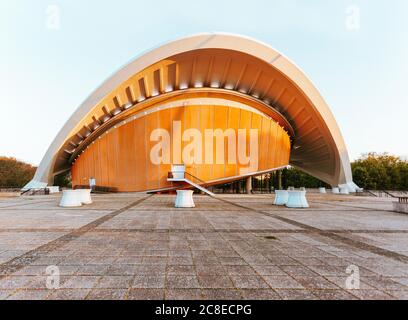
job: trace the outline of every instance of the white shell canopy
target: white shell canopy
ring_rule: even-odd
[[[88,122],[92,115],[99,113],[105,117],[101,121],[92,117],[99,124],[112,121],[120,111],[148,99],[179,90],[208,87],[212,89],[232,90],[259,100],[281,114],[293,129],[293,146],[290,159],[290,164],[320,179],[333,186],[343,185],[351,191],[355,191],[357,187],[353,182],[348,153],[339,128],[329,107],[308,77],[292,62],[267,44],[242,36],[219,33],[210,33],[191,36],[167,43],[141,55],[115,73],[90,95],[74,113],[59,132],[43,158],[32,181],[26,185],[24,189],[44,187],[48,184],[52,184],[55,175],[69,169],[72,161],[72,154],[81,150],[81,140],[86,139],[86,132],[92,131],[93,123]],[[111,110],[107,110],[106,99],[111,99]],[[123,86],[133,78],[136,78],[132,85]]]

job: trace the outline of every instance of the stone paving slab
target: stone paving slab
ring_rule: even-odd
[[[175,197],[169,195],[122,194],[94,195],[92,205],[69,210],[58,207],[59,196],[0,199],[0,299],[223,299],[408,299],[408,217],[387,211],[391,201],[351,196],[309,195],[310,209],[296,210],[272,206],[273,197],[269,195],[224,195],[217,199],[206,196],[195,196],[196,208],[177,210],[173,207]],[[349,290],[346,285],[350,266],[359,267],[360,289]],[[47,289],[48,266],[57,266],[59,270],[59,289]]]

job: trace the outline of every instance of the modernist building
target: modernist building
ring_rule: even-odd
[[[33,179],[25,188],[35,188],[53,184],[55,175],[71,170],[73,185],[87,185],[91,178],[95,179],[96,185],[115,188],[120,191],[164,190],[175,186],[166,180],[172,164],[186,164],[186,171],[208,184],[218,184],[268,172],[292,165],[334,186],[345,185],[353,192],[356,187],[353,182],[347,150],[338,126],[328,106],[313,84],[299,68],[287,58],[266,44],[241,36],[222,34],[202,34],[168,43],[140,56],[117,72],[100,86],[75,112],[60,131],[45,155]],[[185,151],[194,159],[186,163]]]

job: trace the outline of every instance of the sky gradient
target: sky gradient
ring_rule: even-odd
[[[347,0],[212,1],[155,1],[53,0],[0,0],[0,155],[11,156],[38,165],[51,142],[66,121],[91,92],[112,74],[141,53],[166,42],[185,36],[205,32],[226,32],[246,35],[267,43],[296,63],[312,80],[328,103],[340,127],[352,160],[367,152],[387,152],[408,158],[408,0],[377,1],[369,0]],[[59,9],[59,26],[52,19],[55,8]],[[357,21],[356,8],[360,14],[359,22],[351,28],[347,21]]]

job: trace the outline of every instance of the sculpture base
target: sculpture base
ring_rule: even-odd
[[[76,190],[79,198],[82,204],[91,204],[93,203],[91,197],[91,189],[78,189]]]
[[[177,190],[177,195],[175,203],[175,207],[178,208],[194,208],[195,206],[195,204],[193,200],[193,191],[191,190]]]
[[[82,203],[78,194],[77,190],[64,190],[63,193],[59,206],[62,207],[78,207],[82,206]]]
[[[287,203],[286,202],[286,207],[291,208],[309,208],[309,205],[306,198],[306,191],[289,190],[288,193],[289,193],[289,197]]]
[[[288,191],[284,190],[275,190],[275,196],[274,205],[282,206],[286,204],[288,201],[289,196]]]

